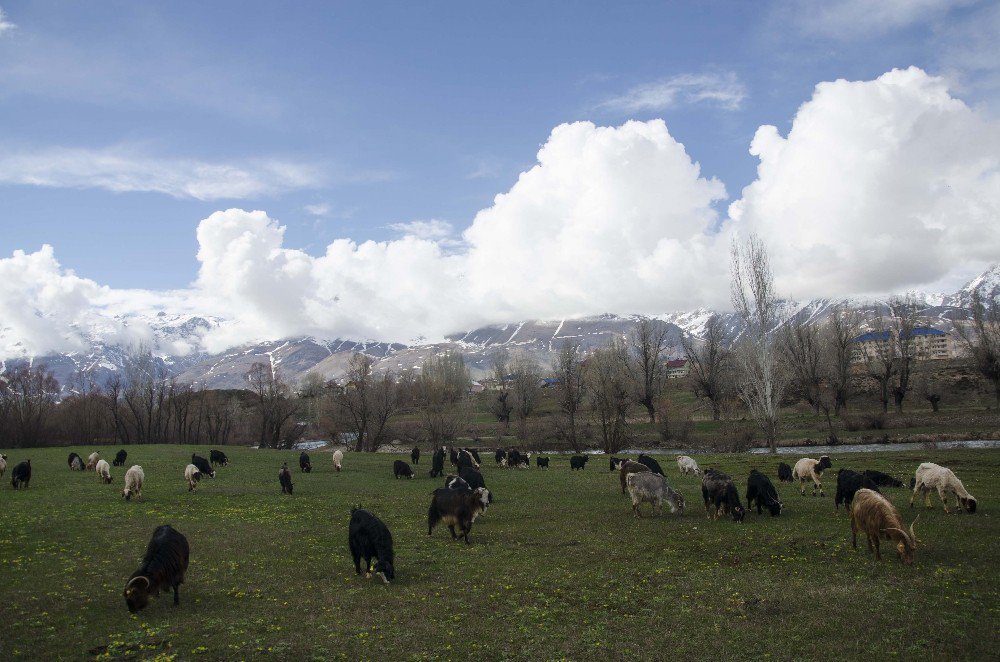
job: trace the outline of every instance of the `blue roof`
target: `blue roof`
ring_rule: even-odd
[[[863,343],[873,341],[887,341],[889,338],[889,331],[883,331],[879,332],[869,332],[861,335],[855,338],[853,342]],[[922,336],[942,336],[947,335],[942,331],[929,327],[914,327],[911,332],[913,337]]]

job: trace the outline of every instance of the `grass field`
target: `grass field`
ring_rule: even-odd
[[[329,453],[313,452],[314,473],[298,473],[297,453],[226,448],[232,463],[189,495],[182,474],[191,446],[130,446],[128,464],[141,464],[147,474],[142,501],[125,502],[120,495],[123,468],[113,468],[114,484],[101,485],[94,474],[69,472],[66,449],[11,450],[0,494],[0,659],[240,658],[309,659],[584,659],[745,658],[858,659],[864,656],[941,659],[995,659],[1000,648],[1000,568],[997,563],[1000,451],[925,451],[833,456],[834,468],[877,468],[907,478],[920,461],[937,461],[954,469],[980,503],[977,514],[945,515],[936,500],[915,525],[922,545],[911,568],[898,562],[890,545],[881,563],[874,563],[863,542],[853,551],[847,517],[833,512],[835,473],[827,473],[827,498],[800,497],[789,485],[779,486],[787,509],[781,517],[749,515],[745,524],[705,520],[697,478],[679,476],[674,461],[659,457],[671,483],[688,499],[685,515],[635,519],[603,457],[594,457],[584,472],[570,472],[567,457],[553,458],[551,470],[501,470],[487,460],[483,471],[496,502],[474,525],[469,546],[451,541],[446,526],[427,537],[426,514],[430,491],[441,482],[429,479],[426,455],[413,481],[393,480],[390,464],[399,456],[347,454],[343,473],[334,474]],[[191,564],[178,608],[164,594],[136,617],[128,613],[121,593],[155,526],[172,523],[191,543]],[[346,543],[349,512],[354,503],[372,510],[388,524],[395,538],[397,580],[390,586],[355,576]],[[715,466],[736,476],[743,493],[747,472],[754,466],[773,476],[777,459],[757,456],[696,456],[702,466]],[[30,490],[12,491],[9,469],[30,456],[34,472]],[[281,496],[276,475],[283,459],[295,468],[295,496]],[[907,490],[887,491],[910,522]]]

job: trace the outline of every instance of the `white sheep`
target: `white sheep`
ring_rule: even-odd
[[[340,472],[342,468],[343,456],[343,452],[339,449],[333,452],[333,461],[334,467],[337,472]]]
[[[678,468],[682,474],[692,473],[698,476],[701,472],[695,460],[689,456],[679,455],[677,459]]]
[[[947,493],[955,495],[956,508],[963,508],[970,513],[975,513],[977,504],[976,500],[964,487],[952,470],[934,463],[927,462],[919,465],[915,473],[914,489],[910,502],[911,509],[919,491],[923,493],[925,507],[932,507],[930,500],[930,490],[936,489],[943,505],[945,513],[949,513],[947,505]]]
[[[805,495],[805,481],[811,479],[814,483],[812,495],[816,496],[816,489],[819,488],[820,496],[825,496],[820,478],[824,470],[832,467],[832,463],[827,455],[822,455],[819,460],[808,458],[803,458],[797,461],[794,466],[792,474],[794,479],[800,481],[800,494]]]
[[[124,482],[124,488],[122,493],[126,500],[130,500],[133,495],[137,498],[141,498],[141,491],[144,481],[144,473],[142,467],[138,465],[134,465],[125,473]]]
[[[193,464],[188,464],[185,469],[184,476],[189,488],[189,491],[194,491],[201,478],[201,473],[197,466]]]
[[[96,463],[95,470],[99,479],[102,483],[109,484],[112,482],[109,463],[105,459],[101,459]]]
[[[7,465],[7,455],[0,454],[0,479],[5,472]]]
[[[85,466],[86,470],[95,470],[98,462],[101,458],[99,452],[94,452],[88,456],[87,462]]]

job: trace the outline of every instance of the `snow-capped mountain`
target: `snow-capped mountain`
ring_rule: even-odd
[[[286,338],[234,347],[220,353],[209,353],[200,348],[204,333],[226,322],[221,318],[160,313],[116,318],[119,324],[111,334],[99,328],[80,330],[89,343],[86,350],[32,357],[32,361],[46,364],[66,390],[84,373],[98,383],[104,383],[125,365],[129,349],[120,341],[121,327],[142,329],[141,338],[165,372],[182,382],[205,388],[244,388],[248,371],[254,363],[263,362],[294,384],[311,371],[330,379],[344,375],[350,355],[360,351],[376,359],[377,367],[388,370],[418,369],[430,356],[447,351],[463,353],[474,379],[489,374],[491,354],[499,347],[529,353],[544,367],[551,366],[563,341],[576,339],[585,351],[604,345],[614,336],[623,337],[633,328],[638,316],[610,314],[573,319],[525,321],[492,325],[450,335],[441,342],[386,343],[377,341],[327,340],[311,337]],[[945,330],[969,316],[973,293],[977,291],[984,301],[1000,299],[1000,263],[975,278],[954,294],[906,293],[918,304],[921,323]],[[837,308],[851,308],[867,319],[890,314],[890,298],[850,297],[839,299],[817,299],[804,302],[784,301],[783,318],[822,324]],[[682,355],[681,339],[684,334],[700,339],[714,310],[702,308],[653,316],[666,325],[671,356]],[[728,338],[737,338],[743,329],[739,318],[731,312],[720,312]]]

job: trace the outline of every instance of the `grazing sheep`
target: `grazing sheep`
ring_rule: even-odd
[[[210,463],[203,457],[199,456],[196,454],[192,454],[191,460],[191,464],[195,465],[201,473],[208,476],[213,479],[216,477],[216,472]]]
[[[68,465],[70,470],[75,471],[83,471],[85,468],[85,463],[83,459],[75,452],[71,452],[68,457]]]
[[[2,478],[6,470],[7,464],[6,460],[8,455],[0,454],[0,478]]]
[[[32,473],[31,470],[30,459],[16,464],[12,471],[12,486],[14,489],[25,488],[29,487]]]
[[[97,463],[101,458],[99,452],[95,452],[89,455],[86,463],[85,468],[88,471],[95,470]]]
[[[792,473],[792,468],[786,463],[782,462],[778,464],[777,475],[780,482],[793,482]]]
[[[720,513],[730,513],[734,522],[741,523],[745,517],[745,511],[740,501],[738,491],[731,477],[710,467],[704,473],[702,480],[702,491],[707,517],[713,519],[717,519]],[[710,510],[710,504],[715,506],[714,518]]]
[[[134,614],[144,608],[148,603],[150,597],[156,597],[161,590],[173,589],[175,606],[179,604],[179,586],[184,580],[184,576],[189,564],[189,546],[185,537],[169,525],[162,525],[155,530],[149,543],[141,567],[130,576],[125,588],[124,595],[129,611]]]
[[[950,512],[947,506],[947,493],[955,495],[956,508],[962,507],[970,514],[976,512],[977,501],[964,487],[964,486],[951,469],[929,462],[918,466],[914,476],[915,482],[910,501],[911,509],[918,492],[923,492],[925,506],[931,508],[930,491],[936,489],[946,513]]]
[[[337,472],[341,472],[343,460],[344,455],[342,451],[338,449],[339,450],[334,451],[332,458],[334,467]]]
[[[822,455],[819,460],[808,458],[803,458],[797,461],[792,472],[793,479],[798,480],[800,484],[800,495],[805,496],[805,484],[806,480],[811,479],[814,484],[812,495],[816,497],[816,489],[818,488],[820,492],[820,496],[825,496],[820,478],[824,470],[832,467],[832,463],[827,455]]]
[[[677,462],[680,473],[685,474],[692,473],[699,476],[701,472],[695,460],[689,456],[679,455],[677,458]]]
[[[114,466],[124,466],[125,462],[126,462],[128,453],[123,448],[117,452],[114,460],[112,464]]]
[[[409,464],[402,460],[394,460],[393,467],[394,478],[398,479],[401,477],[412,479],[414,476],[413,472]]]
[[[628,474],[626,480],[629,494],[631,497],[634,516],[640,518],[639,505],[643,502],[651,503],[654,511],[658,514],[662,514],[662,504],[666,500],[670,508],[671,513],[683,514],[685,504],[683,498],[678,492],[674,491],[663,476],[648,471]]]
[[[284,462],[278,476],[282,491],[283,494],[291,495],[293,492],[293,488],[290,469],[288,469],[287,462]]]
[[[144,473],[142,467],[138,465],[134,465],[125,473],[124,480],[124,486],[122,494],[125,499],[129,500],[134,496],[141,499],[141,492],[144,481]]]
[[[349,526],[349,544],[357,575],[361,574],[360,558],[364,557],[366,577],[370,577],[373,570],[387,584],[394,579],[394,553],[392,536],[385,524],[372,513],[359,507],[354,507],[351,512],[351,518]],[[378,559],[372,567],[371,558]]]
[[[876,560],[881,560],[879,545],[881,537],[895,542],[897,554],[902,562],[907,565],[912,564],[914,552],[918,542],[913,528],[916,518],[906,532],[901,515],[894,505],[881,494],[863,487],[856,492],[850,512],[850,517],[853,547],[857,549],[857,533],[859,529],[866,534],[869,551],[874,551]]]
[[[310,456],[304,451],[300,455],[299,460],[300,470],[306,473],[310,473],[312,468]]]
[[[622,494],[627,494],[627,479],[628,475],[635,473],[650,472],[650,468],[643,464],[629,460],[626,460],[620,464],[620,469],[619,469]]]
[[[99,479],[102,483],[109,484],[113,481],[112,477],[110,473],[110,464],[105,460],[102,459],[97,462],[95,469]]]
[[[197,485],[201,478],[201,473],[197,466],[193,464],[188,464],[185,469],[184,476],[188,485],[189,491],[193,491],[196,489]]]

